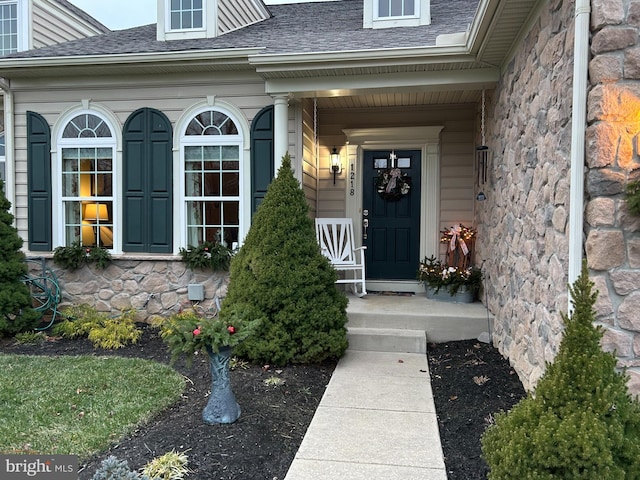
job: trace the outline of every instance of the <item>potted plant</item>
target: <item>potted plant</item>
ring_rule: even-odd
[[[442,263],[432,256],[424,259],[420,264],[418,272],[418,278],[425,286],[428,297],[442,300],[457,301],[467,303],[473,302],[477,298],[482,285],[482,273],[480,269],[472,266],[466,268],[450,266]]]
[[[255,309],[246,305],[236,304],[227,308],[224,316],[203,314],[195,307],[189,308],[160,321],[160,335],[169,348],[172,363],[182,354],[186,356],[188,364],[192,361],[193,355],[200,351],[209,355],[212,381],[211,395],[203,412],[203,421],[208,424],[233,423],[239,418],[241,410],[232,391],[229,379],[229,363],[233,348],[252,335],[262,321]]]

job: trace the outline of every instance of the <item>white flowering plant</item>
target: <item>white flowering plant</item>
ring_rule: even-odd
[[[418,280],[433,289],[437,294],[441,289],[445,289],[453,297],[463,286],[472,293],[474,298],[477,297],[482,286],[482,273],[480,269],[472,266],[467,268],[457,267],[447,265],[439,261],[433,256],[424,259],[420,264],[418,271]]]

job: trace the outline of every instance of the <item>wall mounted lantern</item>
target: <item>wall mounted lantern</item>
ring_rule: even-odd
[[[340,155],[337,151],[336,147],[333,147],[332,151],[330,155],[330,168],[333,175],[333,182],[335,186],[336,180],[336,174],[341,173],[341,168]]]

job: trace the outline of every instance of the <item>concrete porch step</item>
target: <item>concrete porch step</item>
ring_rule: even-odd
[[[374,328],[352,327],[348,326],[347,336],[349,343],[349,349],[356,351],[370,351],[404,353],[415,353],[426,354],[426,334],[424,330],[412,330],[392,328]]]
[[[486,308],[479,302],[471,304],[453,303],[431,300],[420,294],[408,296],[369,295],[362,298],[350,295],[347,309],[349,349],[357,351],[374,351],[408,353],[426,353],[426,342],[441,343],[451,341],[473,339],[492,328],[493,317],[487,314]]]

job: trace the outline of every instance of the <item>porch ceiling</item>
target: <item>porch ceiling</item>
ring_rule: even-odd
[[[365,108],[406,107],[430,105],[464,104],[469,103],[478,103],[481,99],[481,89],[475,89],[473,90],[461,90],[430,92],[408,92],[404,93],[396,92],[381,93],[352,96],[320,97],[317,99],[319,109],[342,109]]]

